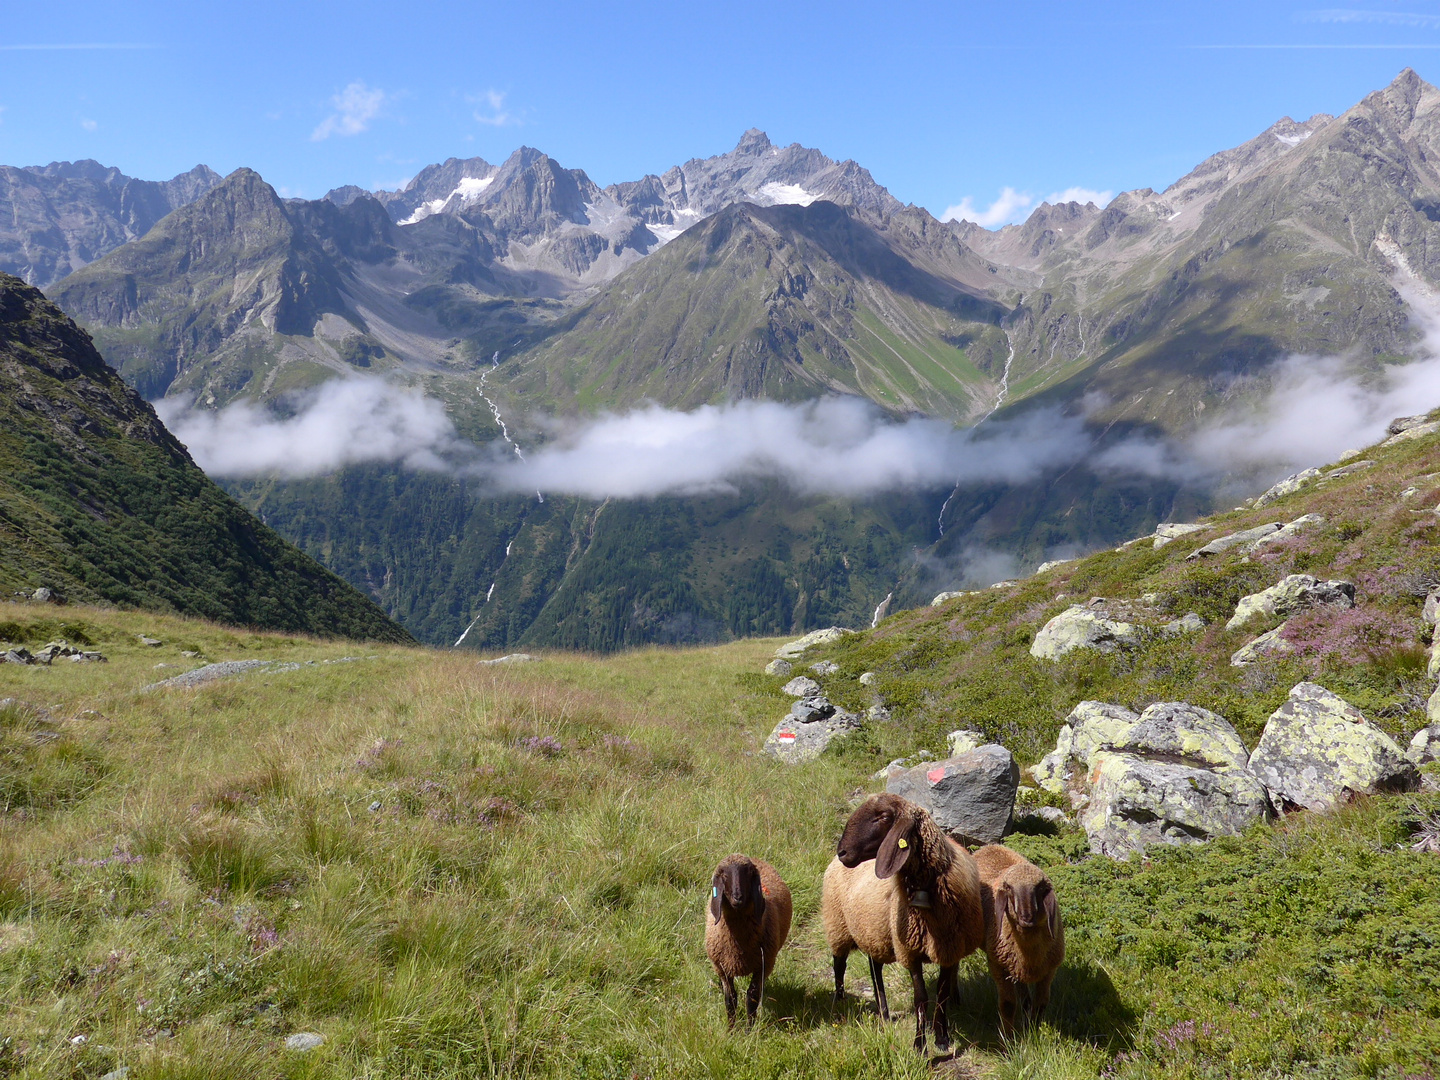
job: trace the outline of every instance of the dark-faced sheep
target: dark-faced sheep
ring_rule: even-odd
[[[730,1026],[734,1024],[737,1000],[735,978],[751,975],[746,1001],[748,1018],[753,1021],[762,999],[765,981],[772,972],[780,950],[789,934],[793,904],[789,888],[769,863],[734,853],[721,861],[714,874],[706,921],[705,949],[721,981]]]
[[[973,857],[979,870],[985,906],[986,935],[985,944],[990,972],[998,990],[1001,1027],[1007,1035],[1014,1031],[1018,1000],[1030,1021],[1038,1021],[1048,1003],[1052,979],[1064,958],[1064,930],[1052,883],[1039,868],[1014,851],[1001,845],[987,845],[976,850]]]
[[[925,1049],[928,1003],[922,965],[928,961],[940,966],[933,1028],[938,1049],[949,1048],[947,1006],[955,988],[958,962],[983,944],[985,928],[978,872],[966,849],[947,838],[926,810],[894,794],[873,795],[850,816],[837,847],[837,855],[825,873],[821,915],[833,957],[836,1000],[842,999],[846,959],[857,947],[869,957],[880,1015],[889,1018],[883,983],[883,964],[897,961],[911,976],[917,1027],[914,1045],[919,1051]]]

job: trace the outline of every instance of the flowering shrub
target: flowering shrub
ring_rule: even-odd
[[[1290,618],[1280,636],[1294,645],[1297,656],[1314,660],[1329,659],[1348,665],[1372,663],[1404,650],[1419,650],[1415,623],[1371,607],[1357,607],[1341,613],[1327,608],[1318,608]]]
[[[520,749],[545,757],[555,757],[562,753],[564,748],[560,741],[553,736],[530,736],[518,740],[517,745]]]

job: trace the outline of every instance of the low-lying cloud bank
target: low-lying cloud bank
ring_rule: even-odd
[[[1235,385],[1232,397],[1255,400],[1254,409],[1219,420],[1182,441],[1140,436],[1101,444],[1082,418],[1044,409],[962,431],[932,418],[896,421],[862,398],[834,397],[796,404],[749,401],[682,412],[654,405],[579,421],[553,419],[539,422],[547,437],[520,457],[500,443],[478,448],[459,437],[441,403],[377,377],[350,377],[323,384],[285,418],[245,401],[211,412],[172,398],[155,404],[162,418],[208,474],[233,477],[266,474],[295,478],[325,474],[348,465],[383,462],[486,479],[498,491],[626,498],[728,492],[747,480],[778,479],[800,493],[861,497],[883,492],[936,490],[966,483],[1023,483],[1076,464],[1109,474],[1157,477],[1213,485],[1229,480],[1262,486],[1290,471],[1327,462],[1380,439],[1390,418],[1425,411],[1440,403],[1440,321],[1431,297],[1415,295],[1411,306],[1426,333],[1421,360],[1362,375],[1336,360],[1295,355],[1280,361],[1252,389]]]

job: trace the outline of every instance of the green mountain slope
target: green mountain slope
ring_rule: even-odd
[[[0,491],[0,587],[8,591],[46,586],[75,602],[100,602],[193,615],[233,624],[325,635],[404,642],[409,636],[357,591],[260,524],[205,477],[145,403],[106,365],[86,335],[40,294],[15,278],[0,274]]]

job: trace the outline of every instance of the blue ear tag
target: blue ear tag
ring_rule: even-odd
[[[712,886],[712,897],[718,897],[718,886]]]

